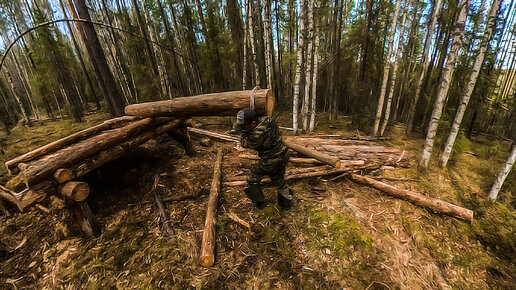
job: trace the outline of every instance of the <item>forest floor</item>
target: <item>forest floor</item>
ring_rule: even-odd
[[[0,220],[0,288],[134,288],[266,288],[441,289],[452,288],[467,289],[516,288],[516,178],[514,169],[497,203],[486,202],[485,195],[508,152],[508,144],[478,138],[473,142],[461,141],[462,151],[449,169],[440,169],[435,165],[425,171],[416,166],[423,142],[422,136],[404,137],[401,127],[394,125],[388,135],[393,139],[383,145],[405,149],[414,166],[374,174],[406,180],[387,182],[472,209],[476,218],[471,224],[418,207],[408,202],[386,196],[376,190],[356,184],[343,178],[335,181],[319,178],[289,182],[295,193],[295,202],[292,211],[282,212],[276,205],[276,192],[271,188],[265,188],[267,207],[263,210],[256,209],[245,197],[241,187],[222,187],[217,217],[216,263],[212,268],[201,267],[198,261],[207,201],[217,146],[224,146],[223,176],[231,176],[250,166],[251,161],[239,159],[233,144],[215,142],[211,147],[202,147],[195,138],[194,145],[199,154],[189,158],[177,143],[166,137],[151,141],[126,157],[104,167],[86,179],[92,188],[89,203],[101,232],[100,238],[83,239],[74,227],[61,199],[53,197],[42,203],[51,213],[35,209]],[[18,127],[9,137],[0,132],[0,144],[5,152],[0,157],[2,163],[12,157],[81,129],[101,122],[105,115],[88,115],[87,122],[49,121],[36,123],[31,127]],[[183,201],[167,202],[166,206],[175,234],[169,238],[163,237],[159,229],[157,212],[150,192],[156,175],[159,175],[162,197],[184,197]],[[314,134],[333,134],[352,135],[356,133],[349,118],[342,117],[330,126],[322,120]],[[229,118],[204,118],[197,121],[206,125],[201,128],[223,132],[229,129]],[[232,213],[251,224],[250,230],[229,218]],[[2,165],[0,180],[3,185],[8,179]]]

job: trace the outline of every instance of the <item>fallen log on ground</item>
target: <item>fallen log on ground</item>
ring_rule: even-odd
[[[62,195],[63,196],[73,201],[78,202],[84,201],[89,196],[90,190],[89,185],[84,182],[72,181],[71,181],[64,183],[60,190]]]
[[[375,164],[372,163],[368,164],[345,167],[342,167],[337,169],[329,166],[328,165],[315,167],[304,168],[300,168],[288,170],[285,175],[285,180],[294,180],[306,178],[319,177],[352,172],[356,171],[369,170],[380,168],[382,164]],[[237,176],[233,178],[224,182],[223,185],[226,186],[243,186],[247,185],[246,176]],[[270,178],[266,177],[260,182],[263,184],[269,183],[271,182]]]
[[[339,157],[331,156],[303,146],[297,144],[290,141],[285,141],[285,143],[288,148],[300,153],[306,156],[311,157],[320,161],[326,164],[328,164],[336,168],[338,168],[341,166],[341,162]]]
[[[391,185],[363,176],[355,174],[351,174],[350,177],[354,182],[369,186],[388,194],[411,202],[419,206],[429,208],[437,212],[442,213],[461,219],[469,221],[473,221],[473,211],[441,200],[425,196],[419,193],[403,189],[400,189]]]
[[[42,201],[47,195],[55,190],[55,185],[51,182],[45,181],[32,187],[24,190],[18,193],[16,193],[0,185],[0,194],[4,199],[17,206],[21,213],[27,208],[33,205],[38,202]]]
[[[290,163],[301,164],[319,164],[317,165],[324,164],[324,163],[316,159],[312,158],[308,158],[290,157],[289,161]],[[360,164],[364,164],[364,160],[340,160],[341,164],[341,166],[346,166],[353,165],[357,164],[357,162]],[[237,156],[240,158],[254,160],[259,160],[260,158],[258,155],[242,153],[241,153]]]
[[[144,132],[138,135],[132,137],[123,142],[97,153],[91,157],[86,159],[67,168],[60,168],[55,171],[53,175],[54,179],[59,183],[63,183],[70,180],[79,178],[106,164],[115,160],[125,155],[151,139],[173,128],[177,127],[181,120],[177,119],[166,123],[152,130]]]
[[[8,171],[12,175],[16,174],[20,171],[17,164],[29,162],[40,157],[52,153],[66,146],[78,141],[94,135],[106,130],[116,127],[126,122],[134,121],[138,117],[130,116],[125,116],[107,120],[100,124],[78,132],[53,142],[5,162],[5,165]]]
[[[61,168],[66,168],[98,152],[108,148],[130,137],[151,129],[163,123],[172,120],[169,118],[160,118],[156,119],[150,118],[140,120],[136,121],[126,126],[103,132],[90,138],[80,141],[46,156],[27,164],[23,163],[19,163],[19,168],[22,169],[21,175],[24,182],[28,187],[38,183],[51,176],[56,169]]]
[[[214,250],[216,237],[216,214],[218,201],[219,197],[221,178],[222,150],[220,147],[217,152],[217,158],[214,166],[214,170],[213,179],[211,184],[209,200],[208,200],[206,212],[205,226],[203,232],[203,237],[201,247],[201,253],[199,261],[202,266],[209,267],[214,264]]]
[[[159,223],[161,226],[161,230],[164,235],[165,236],[169,237],[173,235],[173,230],[170,226],[170,222],[166,213],[166,210],[159,192],[159,188],[158,184],[159,180],[159,175],[157,175],[154,181],[154,185],[152,191],[154,199],[155,202],[159,213]]]
[[[125,109],[125,113],[128,115],[144,117],[155,116],[236,116],[237,112],[242,109],[252,107],[251,103],[254,95],[254,108],[259,115],[271,115],[274,107],[274,97],[271,89],[260,89],[258,90],[234,91],[230,92],[214,93],[195,96],[177,98],[170,100],[129,105]]]
[[[67,207],[70,212],[75,223],[78,227],[84,237],[89,238],[96,236],[100,233],[92,221],[93,216],[89,207],[86,201],[76,202],[65,197],[65,202]]]

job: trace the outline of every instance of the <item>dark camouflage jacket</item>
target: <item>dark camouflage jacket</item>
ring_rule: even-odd
[[[255,127],[253,131],[243,133],[241,139],[241,146],[245,148],[253,149],[257,151],[260,158],[265,159],[275,158],[287,151],[287,148],[281,137],[278,125],[269,117],[260,117],[260,123]]]

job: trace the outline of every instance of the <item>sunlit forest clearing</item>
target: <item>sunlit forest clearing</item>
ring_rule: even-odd
[[[246,1],[224,0],[54,0],[0,1],[0,163],[0,288],[208,288],[483,289],[512,289],[516,283],[516,175],[513,164],[516,158],[516,1],[424,0],[304,0]],[[282,171],[293,207],[280,203],[283,194],[275,173],[266,173],[262,183],[265,208],[261,208],[249,191],[257,167],[275,163],[267,143],[288,156]],[[246,147],[247,134],[257,134],[267,121],[282,134],[275,144],[266,137],[258,147]],[[257,113],[255,128],[244,122],[244,131],[237,130],[245,109]]]

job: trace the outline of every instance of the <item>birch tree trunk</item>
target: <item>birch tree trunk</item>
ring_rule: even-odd
[[[505,180],[509,174],[514,163],[515,163],[516,157],[516,139],[513,143],[511,152],[504,166],[500,172],[491,189],[488,196],[491,200],[496,200],[498,194]]]
[[[454,70],[458,52],[462,45],[462,39],[464,32],[464,25],[469,6],[469,0],[462,0],[458,5],[459,16],[454,24],[453,37],[450,50],[447,57],[446,64],[443,70],[440,83],[437,92],[437,96],[432,113],[429,125],[423,150],[422,157],[419,164],[424,167],[428,167],[429,162],[433,149],[437,128],[442,114],[443,106],[443,100],[447,95],[450,85],[450,80]]]
[[[395,57],[393,66],[393,70],[390,82],[389,90],[385,112],[384,119],[380,131],[380,136],[383,136],[390,117],[392,100],[393,99],[394,91],[396,84],[397,77],[399,65],[400,57],[403,53],[402,49],[400,49],[402,46],[404,32],[405,28],[405,24],[407,15],[407,9],[405,9],[403,16],[399,35],[398,40],[398,45],[397,52],[394,52],[394,57]]]
[[[473,70],[470,76],[466,89],[463,94],[459,105],[457,109],[456,115],[451,128],[450,133],[441,157],[441,165],[446,168],[452,149],[459,131],[461,123],[463,119],[465,111],[473,91],[479,75],[481,67],[483,63],[488,45],[491,39],[496,22],[496,18],[501,4],[501,0],[494,0],[491,7],[487,22],[486,28],[479,50],[477,57],[473,66]]]
[[[384,59],[384,68],[382,82],[375,119],[373,131],[373,135],[376,136],[378,132],[384,104],[387,85],[391,65],[390,60],[392,57],[392,53],[393,49],[392,49],[396,28],[397,24],[397,20],[399,12],[399,8],[402,0],[396,0],[395,10],[391,24],[390,30],[390,34],[388,42],[388,49]]]
[[[300,0],[300,14],[299,39],[297,49],[297,62],[296,69],[294,90],[293,103],[293,130],[297,135],[298,127],[298,115],[299,105],[300,89],[302,81],[301,77],[303,64],[304,32],[305,21],[306,11],[305,6],[306,0]]]
[[[310,104],[310,86],[312,82],[312,77],[313,73],[312,69],[313,47],[313,37],[314,29],[313,25],[314,21],[313,16],[314,18],[314,0],[308,0],[308,24],[307,45],[306,60],[305,81],[304,100],[302,106],[302,110],[301,114],[303,125],[303,131],[306,132],[308,128],[308,116]]]
[[[320,41],[320,34],[315,29],[315,43],[313,61],[314,61],[313,68],[312,80],[311,101],[310,118],[309,131],[312,132],[315,126],[316,112],[317,87],[318,69],[318,57]],[[314,27],[316,27],[316,19],[314,22]],[[314,8],[317,9],[317,7]]]
[[[273,77],[272,62],[272,54],[271,45],[272,39],[270,38],[271,32],[271,9],[270,0],[264,0],[264,18],[263,22],[264,30],[265,53],[266,77],[267,81],[266,88],[272,88]]]
[[[438,18],[442,4],[442,0],[438,0],[434,7],[431,22],[428,28],[428,31],[426,36],[424,48],[421,61],[421,66],[422,68],[419,77],[413,101],[410,106],[408,119],[406,127],[406,134],[410,134],[412,132],[414,125],[414,120],[418,102],[420,98],[421,90],[425,76],[428,70],[428,64],[429,66],[428,58],[432,37],[434,32],[434,28]]]
[[[21,112],[24,119],[25,123],[28,123],[30,120],[28,113],[25,108],[21,100],[19,95],[16,92],[15,86],[11,76],[8,70],[5,70],[5,73],[8,84],[9,82],[11,92],[20,111]]]
[[[257,55],[255,43],[254,38],[253,14],[253,1],[251,0],[246,0],[248,7],[248,16],[249,24],[248,22],[249,32],[249,39],[251,46],[252,59],[254,70],[254,82],[253,86],[259,86],[260,84],[260,77],[257,60]]]

